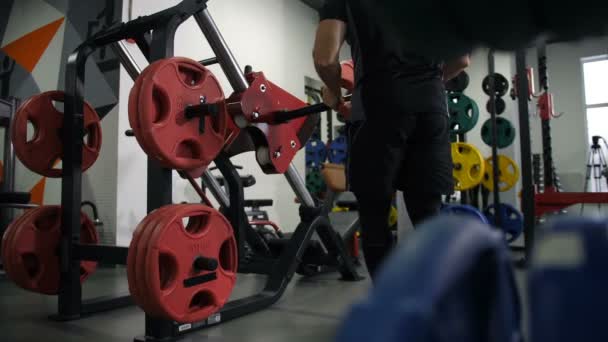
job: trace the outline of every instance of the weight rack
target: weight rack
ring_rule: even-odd
[[[154,14],[116,25],[96,35],[76,49],[69,57],[66,69],[66,93],[64,113],[64,151],[61,201],[62,205],[61,276],[57,320],[77,319],[83,316],[132,304],[131,297],[103,298],[83,302],[81,298],[81,287],[78,269],[81,260],[95,261],[110,264],[125,265],[128,251],[126,247],[80,244],[79,239],[82,166],[83,106],[84,100],[85,66],[87,59],[96,48],[111,45],[130,76],[136,78],[140,70],[122,43],[125,39],[133,39],[149,62],[173,56],[175,32],[180,25],[190,17],[194,17],[216,56],[203,61],[203,65],[220,64],[235,92],[244,92],[249,86],[238,64],[227,46],[207,9],[207,0],[185,0],[175,6]],[[268,277],[263,291],[255,295],[227,303],[222,310],[204,321],[181,324],[145,315],[145,336],[136,338],[135,341],[166,341],[199,329],[233,319],[265,308],[273,304],[281,297],[290,281],[312,235],[317,232],[328,252],[336,259],[340,273],[345,280],[361,280],[350,260],[338,235],[331,226],[327,217],[321,215],[295,166],[291,164],[285,175],[290,185],[303,205],[301,212],[302,219],[281,255],[274,263],[252,272],[266,274]],[[244,192],[239,175],[226,154],[222,153],[214,160],[228,185],[229,195],[224,192],[215,178],[207,171],[203,176],[203,182],[222,206],[224,214],[232,224],[239,248],[243,245],[248,228],[244,211]],[[154,160],[148,158],[147,208],[148,213],[162,206],[172,204],[172,170],[163,168]]]

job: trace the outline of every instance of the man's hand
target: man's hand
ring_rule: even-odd
[[[443,70],[444,76],[444,82],[447,82],[457,76],[470,65],[470,55],[465,55],[447,62],[444,66]]]
[[[323,87],[322,90],[322,98],[324,103],[331,108],[336,111],[338,111],[339,107],[345,103],[340,95],[336,95],[327,87]]]

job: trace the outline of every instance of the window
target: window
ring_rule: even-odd
[[[587,124],[587,130],[590,146],[592,137],[597,136],[608,137],[608,55],[595,57],[582,59],[583,66],[584,90]],[[589,191],[607,191],[606,182],[602,180],[599,190],[594,183],[593,174],[591,176]],[[600,164],[599,158],[596,154],[593,164]],[[608,151],[602,141],[600,143],[605,154]]]

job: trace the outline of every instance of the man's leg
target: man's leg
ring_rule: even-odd
[[[388,218],[395,189],[394,184],[399,166],[403,157],[403,149],[406,143],[409,129],[403,127],[413,126],[416,120],[412,115],[396,124],[391,124],[388,120],[384,122],[368,120],[359,128],[352,140],[348,170],[351,188],[357,198],[361,227],[362,246],[367,267],[372,279],[376,276],[377,270],[392,249],[394,242],[393,236],[388,223]]]
[[[408,192],[403,192],[403,196],[410,219],[415,227],[422,222],[430,218],[439,214],[442,202],[442,194],[424,193],[417,193],[413,190]]]

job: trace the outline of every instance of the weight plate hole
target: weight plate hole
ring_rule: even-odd
[[[220,265],[222,269],[232,272],[234,263],[232,250],[232,246],[230,242],[230,240],[226,240],[222,245],[220,249],[219,258]]]
[[[193,87],[199,86],[203,78],[203,75],[198,71],[182,65],[181,64],[178,68],[179,73],[182,80],[186,85]]]
[[[21,256],[24,266],[27,273],[30,278],[34,278],[39,274],[40,270],[40,264],[38,258],[32,253],[27,253]]]
[[[167,119],[169,115],[170,105],[168,94],[164,90],[159,87],[154,87],[153,92],[154,111],[153,116],[153,123],[158,123],[163,121]]]
[[[30,120],[27,121],[27,125],[26,132],[27,130],[26,138],[27,140],[26,141],[27,143],[31,142],[37,138],[38,134],[38,130],[35,124]]]
[[[182,218],[182,222],[185,228],[186,232],[192,235],[198,235],[203,234],[206,229],[208,228],[209,218],[207,215],[200,215],[198,216],[186,217]]]
[[[49,165],[50,168],[54,170],[62,170],[62,160],[61,158],[57,158],[57,159],[51,161],[51,165]]]
[[[60,210],[53,210],[42,215],[36,219],[33,223],[37,230],[42,231],[50,231],[54,226],[59,224],[59,218]]]
[[[191,159],[200,159],[201,153],[199,146],[195,141],[189,140],[185,140],[180,142],[176,149],[176,155],[178,158]]]
[[[158,262],[159,264],[159,273],[160,287],[162,292],[168,289],[173,286],[177,277],[177,273],[178,267],[176,260],[171,255],[164,253],[160,253]]]
[[[210,292],[206,291],[202,291],[197,293],[196,293],[192,298],[189,305],[189,309],[192,311],[198,311],[198,310],[206,308],[210,306],[214,306],[215,302],[214,298]]]
[[[85,268],[81,266],[80,269],[80,275],[81,277],[87,274],[88,273],[86,269]]]
[[[58,112],[63,113],[64,113],[64,102],[60,101],[53,100],[51,101],[53,106]]]
[[[96,129],[95,131],[96,124],[92,124],[85,128],[86,133],[83,139],[86,146],[90,148],[95,148],[98,144],[98,137],[99,139]]]

